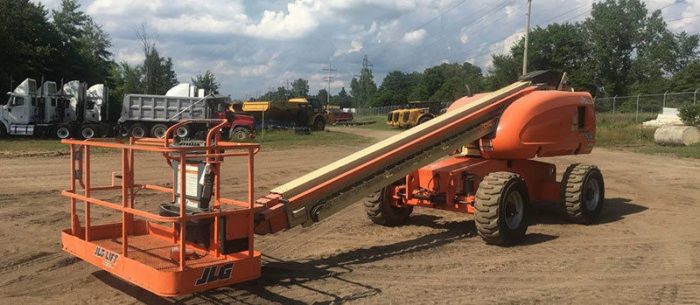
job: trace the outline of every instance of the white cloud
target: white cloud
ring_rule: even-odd
[[[417,30],[405,33],[403,37],[403,41],[409,44],[416,45],[422,42],[426,35],[427,31],[424,29],[419,29]]]
[[[260,21],[256,24],[246,26],[246,33],[256,37],[266,38],[287,39],[291,39],[303,37],[319,25],[319,21],[316,15],[321,9],[321,3],[309,0],[298,0],[287,5],[287,12],[265,10]]]
[[[459,41],[463,44],[465,44],[469,41],[468,28],[464,27],[460,30]]]
[[[367,54],[374,67],[375,81],[379,84],[385,74],[392,70],[419,71],[443,61],[460,62],[467,60],[483,68],[491,66],[491,54],[508,52],[522,34],[526,1],[512,1],[502,9],[483,15],[499,4],[491,0],[471,0],[461,4],[463,0],[286,0],[265,1],[243,0],[80,0],[83,9],[112,36],[114,60],[137,64],[143,60],[142,50],[135,33],[140,24],[148,24],[162,56],[172,57],[179,79],[186,82],[193,75],[212,69],[222,85],[222,92],[236,97],[263,93],[269,88],[284,85],[284,81],[302,77],[310,80],[311,93],[325,87],[320,70],[331,60],[337,71],[331,91],[347,85],[361,67],[363,55]],[[579,21],[589,16],[586,12],[594,0],[533,0],[533,25],[546,25],[546,21]],[[700,32],[700,18],[688,18],[700,14],[700,1],[686,0],[663,9],[663,15],[672,31]],[[645,0],[648,9],[658,9],[677,0]],[[58,9],[60,0],[31,0],[45,4],[48,9]]]

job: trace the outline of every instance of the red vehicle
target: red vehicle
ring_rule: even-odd
[[[353,113],[349,112],[345,112],[338,109],[333,109],[331,111],[333,122],[333,124],[340,124],[349,123],[353,121],[354,120]]]

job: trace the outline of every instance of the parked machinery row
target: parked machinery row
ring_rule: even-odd
[[[35,79],[26,79],[12,92],[7,92],[8,98],[1,101],[0,114],[0,137],[7,135],[33,135],[48,136],[53,134],[60,138],[66,138],[78,136],[89,138],[107,135],[114,125],[108,123],[108,88],[101,84],[90,86],[79,81],[71,81],[62,85],[60,89],[56,83],[51,81],[46,81],[39,88]]]
[[[230,137],[236,140],[242,140],[253,137],[254,122],[253,117],[235,113],[229,109],[230,101],[228,97],[209,95],[189,84],[181,84],[174,87],[164,95],[129,94],[125,96],[122,105],[121,115],[118,122],[111,122],[109,112],[109,89],[103,84],[89,86],[79,81],[71,81],[59,87],[55,82],[46,81],[39,88],[35,79],[26,79],[12,92],[7,92],[8,98],[0,102],[0,138],[9,135],[32,136],[55,136],[61,139],[72,138],[89,138],[114,136],[117,132],[122,136],[162,138],[167,128],[184,119],[228,119],[226,130]],[[190,137],[199,136],[210,127],[205,124],[194,124],[181,128],[178,132],[179,137]]]

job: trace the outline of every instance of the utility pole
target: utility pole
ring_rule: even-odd
[[[529,39],[530,26],[531,14],[532,0],[528,0],[528,6],[525,36],[524,39],[524,43],[523,64],[522,73],[524,76],[527,72],[528,55]]]
[[[330,91],[330,87],[331,83],[334,79],[333,73],[337,71],[337,69],[333,69],[331,63],[329,63],[327,68],[322,69],[322,71],[327,72],[327,76],[323,79],[327,81],[327,106],[331,105],[330,104],[330,98],[331,94]]]

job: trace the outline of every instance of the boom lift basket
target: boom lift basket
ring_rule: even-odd
[[[61,193],[70,199],[71,227],[62,231],[62,244],[65,251],[125,280],[161,296],[173,296],[197,292],[258,278],[260,274],[260,253],[253,248],[254,168],[254,156],[259,150],[259,144],[225,142],[220,140],[220,130],[226,124],[225,120],[205,120],[217,125],[209,131],[205,141],[199,145],[181,145],[173,135],[178,127],[191,123],[203,123],[204,120],[186,120],[170,127],[163,139],[129,139],[128,143],[115,139],[61,140],[70,147],[70,188]],[[228,157],[243,157],[248,159],[248,191],[246,202],[220,197],[221,163]],[[173,170],[171,187],[135,183],[134,155],[137,151],[161,154]],[[91,149],[93,148],[121,150],[120,176],[112,172],[112,185],[94,186],[91,179]],[[149,200],[138,198],[139,207],[134,206],[140,191],[159,194],[172,200],[160,205],[160,213],[144,210],[142,202]],[[121,213],[120,221],[106,224],[93,224],[90,212],[94,205]],[[83,202],[82,217],[77,213],[78,202]],[[111,202],[105,198],[118,198],[119,202]]]

